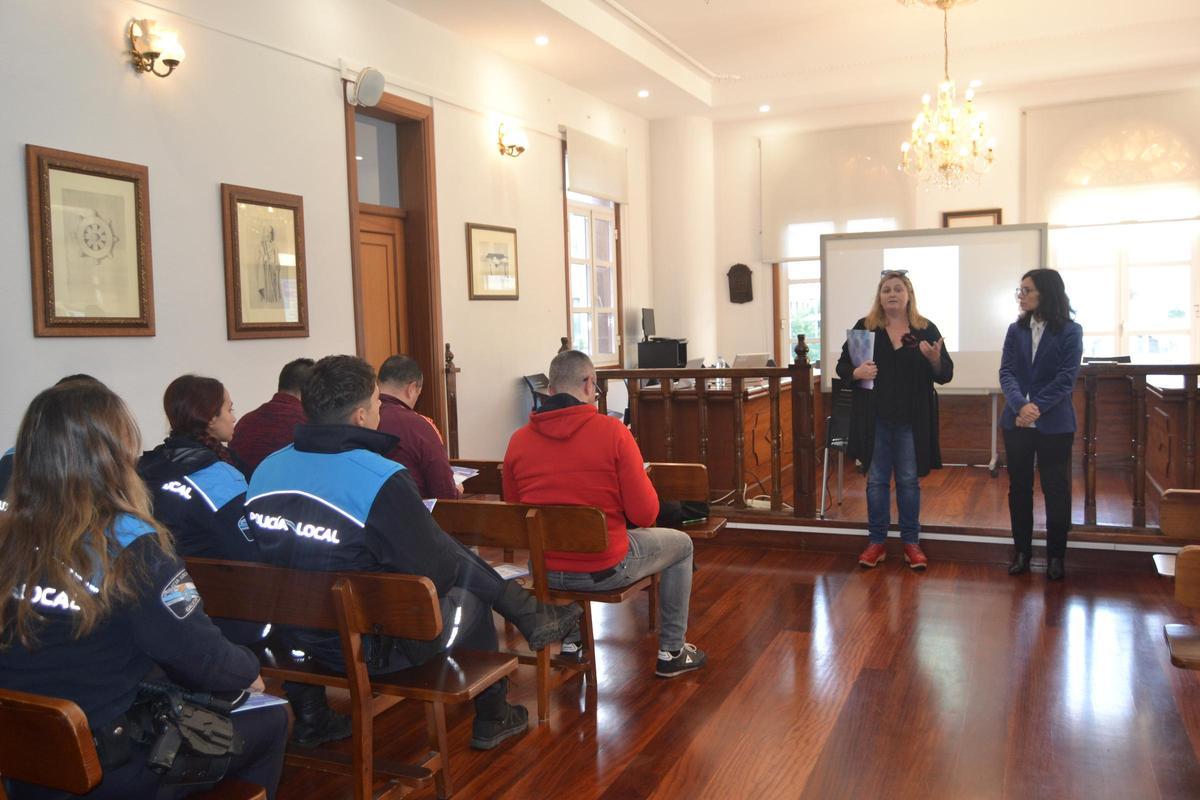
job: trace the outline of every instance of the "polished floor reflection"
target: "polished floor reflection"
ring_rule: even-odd
[[[1041,571],[1011,579],[999,565],[935,561],[925,575],[914,574],[892,559],[873,571],[861,571],[850,556],[721,545],[700,546],[688,638],[710,653],[708,669],[672,680],[653,678],[656,639],[646,629],[646,599],[598,611],[600,685],[593,695],[574,682],[555,691],[550,722],[489,754],[468,751],[469,708],[452,712],[454,775],[461,798],[1010,798],[1014,799],[1200,798],[1200,676],[1170,667],[1161,625],[1188,617],[1171,599],[1171,583],[1152,574],[1070,570],[1065,583],[1047,584]],[[377,720],[381,753],[401,755],[419,750],[424,724],[418,709],[404,703]],[[287,774],[279,798],[350,798],[348,782],[295,769]],[[511,694],[534,708],[532,667],[521,667]]]

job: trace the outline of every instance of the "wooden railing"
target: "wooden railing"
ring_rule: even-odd
[[[447,409],[448,416],[447,423],[447,444],[450,458],[459,458],[458,408],[457,399],[457,374],[462,371],[454,364],[454,356],[449,343],[445,343],[445,359],[444,370],[446,387]]]
[[[731,447],[733,454],[734,507],[745,508],[746,469],[744,399],[748,381],[766,381],[770,412],[770,440],[771,510],[781,511],[784,503],[782,474],[783,436],[781,421],[781,386],[785,379],[790,380],[791,405],[792,481],[794,516],[811,518],[815,513],[816,462],[811,365],[807,361],[808,349],[800,335],[796,350],[799,356],[791,366],[741,369],[597,369],[599,410],[607,413],[608,381],[624,380],[628,389],[630,414],[634,436],[641,442],[640,410],[646,393],[653,392],[661,402],[666,462],[676,460],[680,447],[676,411],[683,393],[675,381],[688,380],[695,382],[685,390],[687,401],[696,403],[699,462],[707,464],[714,448]],[[723,401],[728,395],[732,401],[732,441],[714,441],[710,431],[710,406],[715,397]],[[654,380],[658,386],[648,386]]]
[[[1178,482],[1184,485],[1169,488],[1197,488],[1196,420],[1198,396],[1197,379],[1200,374],[1200,364],[1170,365],[1090,364],[1081,367],[1079,378],[1084,388],[1083,431],[1083,465],[1085,484],[1084,524],[1095,525],[1097,521],[1097,450],[1099,413],[1097,398],[1101,379],[1123,379],[1128,381],[1131,416],[1129,423],[1131,436],[1128,460],[1133,474],[1132,521],[1133,527],[1146,527],[1147,446],[1149,413],[1147,407],[1147,376],[1178,376],[1183,402],[1183,467]]]

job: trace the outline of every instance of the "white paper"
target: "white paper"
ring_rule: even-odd
[[[284,698],[261,692],[252,692],[246,700],[232,711],[233,715],[239,713],[252,709],[269,707],[279,705],[287,704],[288,701]]]
[[[875,331],[848,329],[847,336],[848,350],[852,363],[856,368],[864,363],[873,360],[873,356],[875,340]],[[873,389],[874,383],[873,379],[858,380],[858,385],[864,389]]]
[[[504,579],[509,580],[524,577],[529,575],[529,571],[527,567],[514,564],[504,563],[492,565],[496,572]]]
[[[457,466],[452,466],[453,479],[456,485],[461,487],[467,480],[479,474],[479,470],[473,468]]]

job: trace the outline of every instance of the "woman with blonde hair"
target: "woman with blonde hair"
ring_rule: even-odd
[[[97,744],[104,778],[88,797],[109,798],[153,797],[161,784],[187,783],[192,777],[170,769],[163,775],[147,766],[154,729],[131,723],[143,709],[138,701],[140,681],[171,681],[192,692],[233,692],[262,687],[254,654],[225,640],[203,611],[201,600],[166,531],[151,515],[149,494],[135,470],[140,434],[122,399],[98,383],[71,382],[46,389],[33,400],[21,424],[14,453],[8,512],[0,521],[0,688],[68,699],[82,708]],[[236,716],[232,730],[243,740],[242,750],[204,760],[185,751],[175,760],[178,766],[213,768],[205,776],[214,780],[227,773],[261,785],[273,796],[281,772],[286,716],[278,706]],[[14,797],[44,797],[44,790],[14,782]]]
[[[873,568],[887,557],[885,544],[890,520],[890,484],[894,472],[900,531],[905,561],[913,570],[925,570],[928,561],[919,544],[920,478],[941,465],[938,431],[938,402],[933,383],[946,384],[953,377],[953,364],[936,325],[919,314],[913,286],[905,270],[883,270],[869,314],[855,323],[854,330],[874,332],[873,356],[856,365],[850,355],[849,338],[844,346],[835,371],[844,383],[854,382],[848,451],[867,475],[868,545],[859,558],[860,565]],[[862,385],[873,381],[872,389]]]

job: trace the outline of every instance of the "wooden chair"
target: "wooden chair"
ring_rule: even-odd
[[[1179,539],[1188,539],[1200,541],[1200,490],[1178,489],[1167,489],[1161,498],[1159,526],[1163,535]],[[1158,574],[1169,577],[1174,576],[1176,555],[1155,553],[1152,557]]]
[[[647,474],[655,488],[660,500],[693,501],[708,503],[710,498],[707,467],[702,464],[654,462],[647,467]],[[695,523],[682,525],[679,529],[687,533],[694,539],[712,539],[728,524],[724,517],[710,517]]]
[[[426,577],[381,573],[338,573],[297,571],[255,564],[194,558],[185,562],[210,616],[338,631],[344,658],[344,674],[266,647],[259,652],[263,675],[296,682],[348,689],[351,697],[352,756],[324,750],[288,748],[287,764],[352,777],[356,800],[372,798],[372,783],[379,775],[393,782],[379,797],[394,797],[434,782],[439,798],[453,793],[444,705],[466,702],[517,668],[517,659],[504,654],[455,650],[453,658],[443,655],[411,669],[370,677],[362,656],[362,635],[373,634],[427,641],[436,638],[443,630],[439,602],[433,585]],[[378,694],[424,702],[430,751],[416,765],[378,759],[373,756],[372,696]]]
[[[101,782],[102,771],[86,717],[78,705],[68,700],[8,690],[0,690],[0,776],[75,794],[85,794]],[[198,797],[214,800],[266,800],[264,788],[235,779],[227,779]],[[0,800],[8,800],[4,788],[0,781]]]
[[[1200,609],[1200,546],[1193,545],[1182,548],[1177,555],[1175,577],[1175,598],[1178,603],[1190,609]],[[1176,667],[1200,671],[1200,625],[1169,624],[1164,626],[1164,635],[1170,651],[1171,663]]]
[[[521,654],[521,662],[536,664],[539,723],[548,720],[550,690],[582,673],[587,675],[590,688],[596,687],[595,650],[591,609],[591,602],[621,603],[645,589],[649,592],[651,631],[657,624],[658,575],[649,576],[620,589],[603,592],[572,592],[550,589],[543,556],[546,551],[597,553],[607,549],[608,537],[605,514],[597,508],[574,506],[534,506],[493,502],[465,501],[441,501],[434,507],[433,516],[441,528],[467,545],[529,550],[535,596],[544,603],[556,600],[578,602],[584,610],[580,624],[584,651],[580,662],[551,655],[548,647],[535,654]]]

